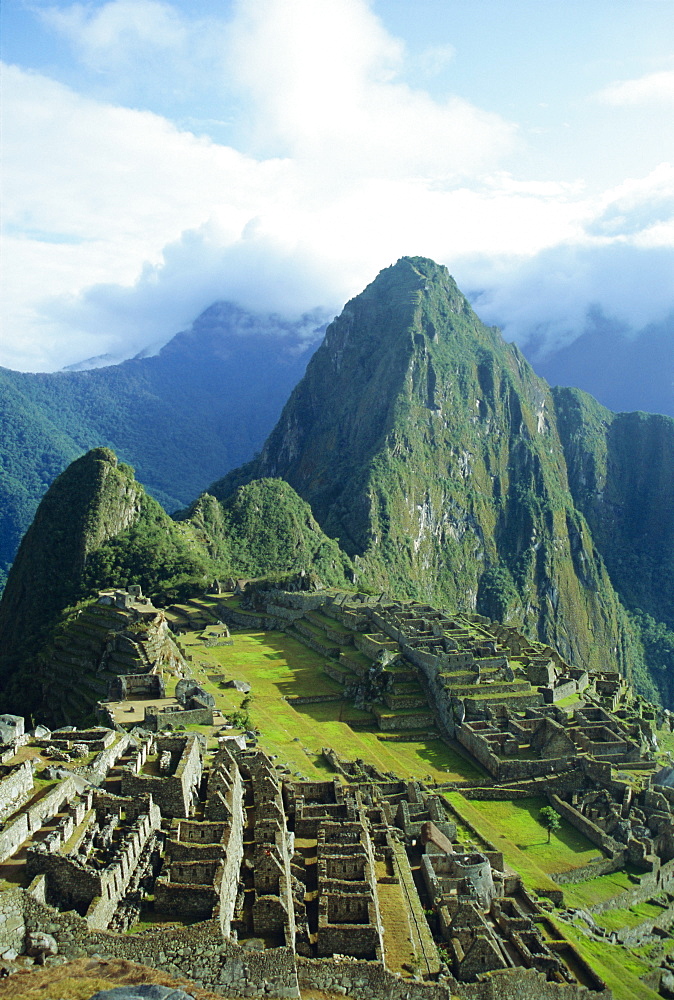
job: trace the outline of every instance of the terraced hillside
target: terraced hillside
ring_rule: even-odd
[[[345,780],[362,779],[370,770],[420,778],[443,793],[459,840],[468,849],[502,851],[507,871],[517,872],[540,903],[550,896],[558,903],[543,931],[562,952],[571,941],[621,1000],[656,1000],[659,994],[649,986],[655,968],[674,953],[674,940],[667,928],[674,918],[673,895],[656,887],[650,895],[644,869],[627,861],[617,867],[610,854],[564,817],[549,845],[539,818],[540,807],[548,801],[550,775],[542,774],[527,781],[495,782],[458,741],[449,737],[420,671],[400,654],[400,644],[388,633],[371,628],[378,598],[363,598],[360,607],[350,598],[316,602],[321,606],[292,609],[273,594],[261,602],[257,597],[208,597],[171,609],[195,677],[214,697],[224,718],[245,712],[247,726],[257,732],[259,741],[289,775],[320,781],[335,764],[344,769]],[[463,666],[440,673],[450,697],[460,697],[474,720],[499,712],[509,697],[511,717],[522,719],[544,706],[544,695],[526,677],[527,661],[546,647],[517,642],[513,631],[466,616],[455,616],[442,637],[476,651],[480,674]],[[636,707],[644,725],[655,726],[665,718],[634,698],[623,684],[613,692],[587,689],[558,699],[553,708],[567,718],[571,733],[578,728],[581,706],[605,712],[610,704],[625,719]],[[634,795],[649,784],[657,768],[666,761],[674,738],[667,724],[657,730],[660,750],[638,765],[628,762],[608,772],[627,781]],[[437,649],[442,615],[427,605],[410,604],[397,610],[397,625],[416,629],[420,651]],[[229,620],[233,646],[207,646],[203,637],[203,623],[213,616]],[[557,787],[578,780],[578,760],[569,760],[569,770],[556,775]],[[506,652],[512,680],[499,680],[492,662]],[[250,693],[244,696],[226,685],[233,677],[252,684]],[[511,753],[511,761],[531,756],[529,747]],[[636,928],[631,946],[620,942],[623,937]],[[424,723],[407,729],[408,720],[421,716]],[[296,603],[310,605],[309,595],[300,595]],[[609,917],[614,899],[616,918]],[[655,920],[661,930],[649,931]]]

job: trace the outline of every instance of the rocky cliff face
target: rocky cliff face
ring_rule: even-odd
[[[579,664],[605,669],[626,667],[631,641],[629,626],[585,517],[573,499],[553,395],[516,348],[480,322],[444,267],[422,258],[403,258],[352,300],[331,326],[257,461],[232,474],[211,488],[222,499],[239,483],[261,476],[281,476],[309,502],[320,525],[352,555],[362,582],[384,589],[517,622]]]
[[[554,389],[553,393],[558,424],[566,458],[570,487],[576,504],[586,517],[598,550],[602,554],[613,585],[638,628],[643,646],[643,660],[666,705],[674,705],[674,419],[655,414],[610,412],[585,393],[571,389]],[[635,668],[640,669],[638,649]]]

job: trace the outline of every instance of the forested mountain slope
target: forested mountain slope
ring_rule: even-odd
[[[134,467],[141,482],[168,511],[186,505],[218,475],[249,458],[260,448],[323,332],[319,316],[309,316],[294,324],[272,316],[254,316],[228,303],[218,303],[202,314],[189,331],[177,335],[154,357],[133,359],[113,367],[48,374],[29,374],[0,369],[0,428],[3,444],[0,460],[0,588],[20,542],[49,484],[74,459],[92,447],[109,446]]]

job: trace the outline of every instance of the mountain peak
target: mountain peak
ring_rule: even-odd
[[[224,500],[236,487],[257,477],[283,477],[310,505],[317,520],[328,535],[338,539],[370,586],[522,624],[574,661],[593,666],[599,646],[621,648],[622,614],[601,561],[595,556],[588,528],[569,491],[565,459],[550,391],[515,348],[479,320],[445,267],[423,257],[403,257],[378,275],[333,321],[262,451],[259,459],[214,485],[213,492]]]

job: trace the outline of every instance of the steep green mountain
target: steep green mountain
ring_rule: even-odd
[[[638,625],[645,648],[646,661],[666,704],[674,705],[674,420],[660,415],[643,413],[612,413],[580,390],[553,388],[558,425],[565,452],[570,486],[576,504],[586,517],[598,549],[602,554],[614,587]]]
[[[23,536],[49,484],[71,461],[89,449],[101,445],[108,446],[133,465],[146,488],[168,511],[186,505],[218,475],[250,458],[259,449],[278,416],[289,393],[302,374],[311,351],[322,332],[319,316],[309,316],[294,324],[273,316],[254,316],[228,303],[216,303],[197,319],[191,329],[175,336],[155,357],[136,358],[112,367],[36,375],[0,369],[0,430],[3,446],[0,456],[0,589]]]
[[[159,601],[199,589],[212,577],[303,573],[318,576],[325,584],[356,584],[518,624],[576,664],[631,673],[643,692],[657,698],[653,678],[667,703],[674,697],[674,421],[651,414],[613,414],[581,391],[548,388],[515,346],[504,343],[497,329],[482,324],[445,269],[424,258],[403,258],[352,300],[330,327],[257,459],[229,474],[172,521],[108,449],[99,448],[73,463],[51,486],[19,551],[0,608],[0,680],[30,707],[33,703],[29,678],[49,670],[49,637],[62,614],[103,587],[138,583]]]
[[[496,329],[483,326],[445,269],[424,258],[402,258],[349,303],[331,326],[257,459],[210,487],[222,501],[239,485],[259,477],[281,476],[310,504],[319,523],[353,558],[359,580],[372,586],[519,623],[573,661],[594,668],[627,670],[638,655],[635,631],[611,583],[603,555],[611,547],[608,518],[603,552],[590,530],[588,514],[572,492],[568,462],[569,434],[561,435],[557,399],[515,346],[505,343]],[[598,429],[587,428],[582,450],[607,448]],[[630,463],[631,444],[625,448],[625,463]]]
[[[345,585],[350,563],[333,540],[327,538],[312,517],[310,509],[285,482],[266,480],[238,489],[223,508],[214,498],[204,494],[180,521],[172,520],[135,479],[133,471],[106,448],[97,448],[74,462],[50,486],[20,547],[0,603],[0,710],[40,712],[42,690],[49,688],[51,642],[57,629],[72,617],[74,606],[93,597],[99,589],[137,584],[159,604],[203,590],[215,577],[306,573],[327,583]]]

